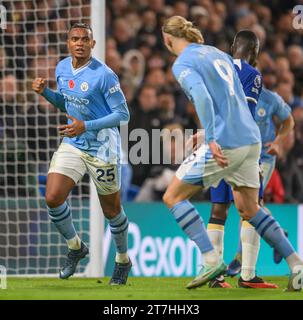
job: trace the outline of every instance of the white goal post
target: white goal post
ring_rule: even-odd
[[[97,43],[93,53],[94,57],[104,60],[105,40],[105,0],[36,0],[32,1],[2,0],[0,4],[5,11],[6,21],[0,21],[0,196],[0,265],[5,267],[9,276],[56,276],[65,259],[67,248],[65,241],[48,218],[44,199],[46,175],[52,154],[60,144],[58,125],[66,121],[65,115],[53,107],[42,98],[32,92],[31,83],[36,76],[48,79],[48,85],[55,90],[55,65],[67,55],[66,36],[68,28],[74,23],[79,22],[90,23]],[[90,246],[90,257],[79,262],[76,276],[99,277],[104,275],[103,254],[104,219],[94,185],[86,175],[73,191],[68,200],[71,206],[75,227],[81,238]]]
[[[103,256],[104,218],[96,190],[96,189],[91,178],[90,180],[90,259],[85,272],[86,276],[91,277],[100,277],[104,275]],[[93,52],[94,57],[104,61],[105,57],[105,5],[106,0],[91,0],[91,26],[93,30],[94,37],[97,42]]]

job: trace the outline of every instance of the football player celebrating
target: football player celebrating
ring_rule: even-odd
[[[66,200],[72,189],[87,171],[95,184],[103,212],[109,223],[112,236],[117,250],[113,275],[110,281],[111,285],[121,285],[126,283],[131,264],[127,251],[128,219],[120,203],[120,195],[119,191],[121,180],[120,154],[121,146],[120,135],[117,127],[123,122],[129,122],[129,112],[125,98],[120,88],[119,80],[114,72],[102,62],[96,59],[91,55],[95,42],[91,28],[88,24],[76,23],[69,29],[67,43],[71,56],[66,58],[59,62],[56,68],[56,80],[59,91],[55,92],[46,87],[45,79],[38,78],[33,81],[32,86],[33,90],[44,97],[56,107],[67,113],[68,123],[59,127],[60,133],[64,138],[58,149],[53,156],[47,178],[46,193],[46,201],[49,217],[66,241],[69,249],[66,261],[59,274],[60,278],[66,279],[74,274],[78,262],[86,256],[89,251],[87,247],[79,238],[73,224],[71,210]]]

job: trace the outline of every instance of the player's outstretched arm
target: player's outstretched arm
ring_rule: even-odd
[[[72,123],[64,125],[59,125],[59,132],[61,136],[66,136],[71,138],[79,135],[83,133],[88,130],[98,130],[115,127],[119,126],[121,122],[127,122],[129,119],[129,114],[127,109],[127,112],[122,112],[119,110],[105,117],[94,120],[89,121],[85,121],[79,120],[74,117],[67,115],[68,119],[72,120]]]
[[[291,114],[289,114],[289,116],[284,120],[282,122],[276,137],[274,141],[268,143],[264,145],[267,147],[268,147],[267,153],[272,155],[279,156],[280,156],[280,141],[283,136],[285,136],[291,132],[291,131],[294,127],[295,123],[293,118]]]
[[[84,121],[86,130],[99,130],[107,128],[118,127],[122,123],[126,123],[128,122],[130,117],[129,114],[128,108],[126,102],[121,103],[121,104],[114,107],[113,106],[111,107],[112,113],[102,118],[96,119],[97,120]]]
[[[126,102],[124,106],[118,106],[117,109],[114,109],[112,114],[110,114],[102,118],[96,119],[97,120],[85,121],[79,120],[69,115],[66,117],[73,121],[69,124],[59,126],[59,131],[61,136],[66,136],[71,138],[80,135],[86,131],[93,130],[98,130],[120,126],[121,123],[127,123],[129,120],[129,114]]]
[[[32,89],[37,93],[43,96],[43,97],[57,108],[65,112],[66,112],[65,105],[64,97],[61,94],[50,89],[46,86],[46,80],[42,78],[37,78],[33,80],[32,85]]]

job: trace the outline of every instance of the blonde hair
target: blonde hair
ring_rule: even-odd
[[[178,38],[183,38],[187,40],[188,42],[197,43],[204,43],[204,39],[201,33],[198,29],[193,26],[193,23],[180,16],[173,16],[165,21],[163,26],[162,29],[163,32],[171,35]]]

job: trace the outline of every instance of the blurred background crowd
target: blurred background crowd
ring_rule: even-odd
[[[257,67],[261,71],[265,87],[278,93],[290,105],[296,124],[294,131],[282,140],[279,156],[273,178],[265,192],[266,201],[282,203],[303,203],[303,33],[303,29],[296,30],[293,26],[294,15],[291,9],[301,1],[252,0],[221,0],[217,1],[207,0],[177,1],[167,0],[107,0],[106,15],[106,28],[105,61],[120,78],[121,86],[127,100],[131,115],[129,131],[135,128],[143,128],[149,133],[154,129],[199,129],[199,123],[193,107],[181,91],[170,71],[174,58],[162,45],[161,26],[166,18],[173,15],[180,15],[192,21],[201,30],[206,44],[215,46],[228,53],[234,36],[241,29],[252,29],[259,38],[261,46]],[[7,29],[0,34],[0,86],[1,90],[0,105],[1,112],[0,123],[0,139],[6,143],[0,143],[0,184],[7,188],[0,188],[0,196],[12,195],[16,192],[25,196],[41,191],[34,190],[38,180],[43,184],[50,156],[59,144],[57,124],[65,121],[65,117],[42,98],[36,97],[30,90],[30,83],[35,76],[48,78],[50,87],[55,88],[54,70],[57,62],[68,54],[65,42],[66,32],[72,23],[80,21],[90,23],[90,0],[38,0],[36,1],[3,1],[8,10],[9,17]],[[144,164],[124,167],[126,178],[123,187],[123,199],[139,201],[161,200],[162,195],[177,167],[177,159],[172,158],[172,164]],[[197,200],[208,200],[208,192],[198,195]],[[171,144],[172,151],[179,149],[177,140]],[[21,155],[24,166],[16,165]],[[32,190],[25,186],[32,185]],[[24,151],[18,153],[16,149]]]

